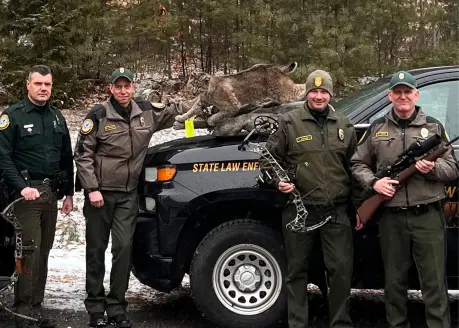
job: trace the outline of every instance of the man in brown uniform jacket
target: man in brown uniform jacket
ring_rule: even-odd
[[[411,266],[413,258],[418,270],[425,309],[428,328],[451,328],[445,267],[446,257],[445,224],[441,202],[446,197],[445,183],[458,178],[457,164],[451,148],[440,158],[434,162],[423,160],[416,161],[417,173],[401,185],[397,181],[387,177],[378,180],[373,173],[393,164],[399,154],[407,149],[415,140],[424,140],[435,134],[441,136],[444,142],[449,141],[444,128],[439,121],[425,114],[420,107],[415,106],[419,96],[414,77],[406,72],[397,72],[392,78],[389,85],[389,97],[393,107],[385,116],[374,121],[360,141],[357,151],[352,158],[352,170],[355,177],[364,187],[371,188],[376,192],[392,198],[382,209],[379,218],[380,241],[385,272],[385,295],[386,317],[389,328],[410,328],[407,313],[408,272]],[[357,231],[363,227],[357,219]],[[400,188],[396,193],[396,187]]]
[[[126,313],[127,302],[125,298],[131,267],[131,245],[138,211],[137,198],[137,184],[149,142],[154,132],[172,126],[175,115],[179,114],[173,105],[164,110],[164,106],[153,106],[147,101],[138,102],[131,100],[135,89],[133,73],[127,69],[121,68],[114,71],[111,78],[110,90],[112,94],[107,101],[96,105],[86,116],[77,141],[74,158],[76,164],[78,181],[85,193],[85,201],[83,210],[86,221],[86,285],[87,297],[84,304],[90,316],[90,326],[102,326],[106,324],[104,315],[107,311],[109,323],[116,327],[132,327]],[[104,254],[108,244],[110,231],[112,235],[112,268],[110,278],[110,291],[106,297],[103,285],[105,268],[104,263]]]

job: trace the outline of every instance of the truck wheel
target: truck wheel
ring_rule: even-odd
[[[286,309],[286,294],[284,285],[285,265],[284,245],[280,234],[265,225],[253,220],[235,220],[222,224],[214,229],[205,237],[196,250],[191,264],[190,275],[190,280],[193,298],[197,306],[204,315],[220,327],[233,328],[259,328],[268,327],[282,320]]]

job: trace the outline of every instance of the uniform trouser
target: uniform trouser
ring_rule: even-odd
[[[48,186],[36,187],[41,192],[45,191],[47,193],[36,200],[30,201],[23,200],[15,206],[15,214],[22,228],[23,246],[33,248],[30,250],[24,250],[22,264],[23,273],[19,276],[17,284],[15,286],[15,307],[18,312],[24,314],[35,315],[40,312],[44,296],[48,270],[48,257],[53,245],[56,227],[57,217],[57,193],[52,191]]]
[[[308,270],[313,270],[317,268],[308,268],[308,259],[311,252],[316,234],[320,234],[320,238],[323,250],[324,260],[328,272],[329,282],[329,309],[330,327],[335,328],[353,327],[349,314],[348,303],[350,294],[353,259],[353,246],[351,225],[346,210],[347,205],[336,206],[337,217],[320,228],[306,233],[294,233],[285,229],[285,225],[297,215],[294,206],[288,206],[283,213],[283,231],[286,249],[288,274],[286,280],[286,284],[288,296],[288,318],[289,328],[306,328],[308,324],[308,299],[307,294]],[[320,220],[314,210],[306,207],[309,212],[307,220],[314,221]]]
[[[438,206],[431,205],[429,212],[418,215],[409,210],[394,211],[386,208],[382,210],[379,225],[380,241],[385,273],[385,298],[386,318],[389,328],[406,328],[410,327],[407,315],[407,308],[408,272],[412,264],[413,259],[418,271],[425,309],[426,322],[429,328],[447,328],[451,327],[448,299],[446,276],[446,243],[445,220],[442,212]]]
[[[86,287],[87,297],[84,303],[89,314],[106,312],[109,317],[126,313],[127,303],[125,299],[131,268],[131,251],[132,239],[135,228],[138,209],[137,196],[137,191],[126,192],[102,191],[104,205],[99,208],[93,207],[86,196],[83,211],[86,222]],[[103,283],[105,271],[105,252],[108,245],[110,230],[112,237],[112,266],[110,276],[110,291],[106,297]]]

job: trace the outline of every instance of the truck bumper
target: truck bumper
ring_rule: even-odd
[[[168,292],[180,285],[183,277],[177,277],[175,270],[175,260],[171,257],[165,257],[160,255],[158,249],[156,223],[155,218],[143,217],[139,217],[137,223],[133,241],[133,252],[132,259],[133,269],[132,271],[134,275],[141,283],[163,292]]]

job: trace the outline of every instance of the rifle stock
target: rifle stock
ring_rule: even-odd
[[[371,218],[377,209],[386,201],[390,199],[391,198],[384,195],[378,193],[372,196],[363,202],[361,206],[357,209],[357,213],[363,225],[365,225]]]
[[[357,209],[357,213],[359,217],[361,222],[365,225],[371,218],[374,214],[377,209],[385,202],[392,198],[384,195],[379,194],[375,194],[368,199],[363,202],[361,206]],[[422,159],[429,161],[434,161],[443,155],[448,149],[449,145],[450,145],[459,139],[459,137],[456,137],[449,142],[433,151],[424,157]],[[396,180],[402,183],[419,171],[416,168],[414,163],[407,168],[400,172],[393,180]]]

